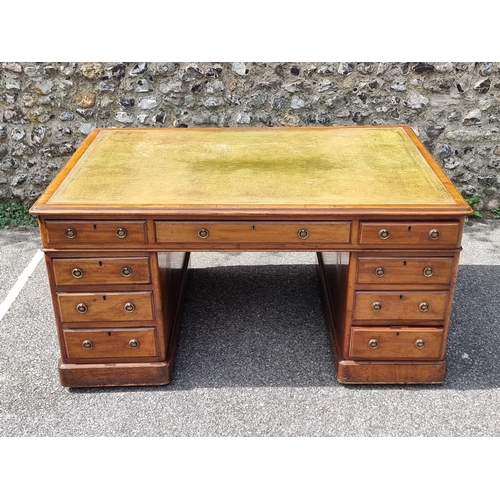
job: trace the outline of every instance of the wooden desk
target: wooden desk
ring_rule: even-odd
[[[339,381],[343,383],[443,383],[446,370],[445,349],[465,216],[472,211],[408,126],[367,127],[196,129],[94,129],[31,210],[39,219],[61,350],[59,372],[62,386],[159,385],[171,382],[189,258],[191,251],[316,251]]]

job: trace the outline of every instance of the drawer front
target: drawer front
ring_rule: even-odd
[[[382,321],[403,324],[412,321],[444,321],[448,298],[448,292],[407,292],[355,292],[355,300],[354,305],[353,320],[366,321]]]
[[[411,360],[415,359],[426,360],[435,360],[443,358],[444,337],[442,329],[436,328],[362,328],[356,327],[351,329],[351,337],[349,354],[351,358],[359,360]]]
[[[357,283],[366,284],[449,284],[451,279],[454,259],[452,258],[384,258],[358,257],[358,266]]]
[[[137,328],[139,329],[73,330],[67,329],[63,330],[63,336],[66,350],[66,354],[69,359],[81,359],[85,360],[92,359],[117,358],[134,358],[153,357],[157,355],[155,339],[155,328]]]
[[[363,244],[387,246],[398,245],[409,245],[434,247],[443,246],[457,246],[459,242],[459,222],[444,222],[429,223],[413,222],[361,222],[359,242]]]
[[[126,247],[146,243],[146,225],[145,221],[102,221],[98,220],[94,221],[57,221],[47,220],[45,222],[47,245],[61,247],[83,247],[98,244],[101,246]]]
[[[56,285],[103,285],[126,284],[149,284],[151,281],[149,259],[148,257],[130,257],[126,258],[99,258],[77,259],[61,259],[57,258],[52,260],[52,264]]]
[[[350,243],[351,221],[320,223],[313,222],[293,223],[279,223],[253,222],[243,223],[207,222],[196,222],[178,223],[157,221],[155,225],[156,229],[156,242],[161,243],[184,244],[193,244],[200,247],[214,245],[227,245],[235,248],[240,244],[268,245],[273,244],[288,244],[295,247],[300,246],[304,247],[331,243],[344,244]]]
[[[115,293],[58,293],[57,295],[62,322],[107,322],[142,321],[148,321],[154,319],[152,300],[152,292],[143,292]]]

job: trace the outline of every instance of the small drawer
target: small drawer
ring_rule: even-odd
[[[431,247],[446,246],[457,246],[459,241],[459,231],[460,227],[458,222],[413,222],[360,222],[360,230],[359,243],[363,245],[380,245],[385,246],[402,245],[427,246]]]
[[[359,257],[358,262],[357,283],[364,284],[449,284],[451,279],[454,259],[452,258],[384,258]]]
[[[419,321],[444,321],[448,298],[448,292],[424,292],[418,291],[414,292],[406,291],[404,292],[355,292],[355,296],[353,318],[354,321],[383,321],[387,323],[398,324],[404,324],[408,322]]]
[[[104,285],[127,284],[149,284],[151,281],[149,259],[148,257],[130,257],[126,258],[100,258],[72,259],[58,258],[52,259],[52,264],[54,275],[56,285]]]
[[[115,293],[58,293],[57,297],[60,309],[61,319],[63,323],[72,322],[106,322],[147,321],[154,319],[152,300],[152,292],[145,291],[143,292]]]
[[[103,221],[99,220],[93,221],[61,221],[45,220],[46,238],[46,246],[61,247],[83,247],[97,244],[101,247],[105,246],[122,247],[128,247],[146,243],[146,225],[145,221]]]
[[[177,222],[155,221],[156,241],[160,243],[181,244],[191,244],[198,248],[219,246],[223,248],[236,248],[248,246],[255,247],[282,244],[284,249],[288,246],[293,248],[310,247],[332,244],[346,244],[350,242],[351,226],[351,221],[327,222],[289,222],[240,222],[236,223],[224,222]]]
[[[111,329],[99,329],[75,330],[67,329],[63,330],[63,336],[67,358],[71,359],[94,360],[100,359],[127,358],[134,358],[155,357],[157,354],[154,328],[122,329]]]
[[[374,327],[366,328],[356,327],[351,329],[349,355],[352,359],[359,360],[433,360],[441,359],[443,355],[444,340],[443,329],[437,328],[378,328]]]

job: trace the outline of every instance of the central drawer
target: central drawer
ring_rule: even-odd
[[[142,292],[114,293],[58,293],[57,298],[59,305],[62,323],[73,322],[107,322],[148,321],[154,319],[152,299],[152,292],[148,291]]]
[[[196,222],[179,222],[155,221],[156,239],[157,243],[190,244],[199,248],[216,246],[236,248],[247,245],[264,246],[274,244],[293,247],[303,247],[333,244],[346,244],[350,243],[351,221],[327,222],[209,222],[204,221]]]
[[[429,291],[427,292],[420,291],[412,292],[408,291],[402,292],[361,292],[359,291],[354,294],[354,302],[353,321],[383,321],[388,324],[404,324],[409,322],[444,321],[448,299],[448,292]]]

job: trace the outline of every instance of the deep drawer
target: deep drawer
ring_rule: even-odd
[[[423,292],[419,291],[413,292],[405,291],[397,292],[380,292],[355,292],[353,319],[355,321],[383,321],[390,323],[404,324],[413,321],[436,321],[440,320],[444,321],[448,299],[448,292]]]
[[[451,279],[454,258],[388,258],[358,257],[358,264],[357,283],[366,284],[449,284]]]
[[[411,360],[415,359],[424,360],[434,360],[441,359],[443,355],[444,339],[443,330],[439,328],[378,328],[374,327],[366,328],[355,327],[351,329],[351,334],[349,354],[352,359],[363,360],[377,359],[382,360]]]
[[[236,248],[240,245],[265,246],[275,244],[289,245],[293,247],[303,247],[334,243],[341,244],[350,243],[351,221],[337,222],[301,222],[297,223],[249,222],[240,222],[236,223],[224,222],[173,222],[155,221],[156,241],[160,243],[183,244],[191,244],[199,248],[216,246]]]
[[[63,335],[66,353],[68,359],[91,359],[134,358],[153,357],[157,355],[155,339],[155,328],[123,329],[112,329],[75,330],[67,329],[63,330]]]
[[[57,299],[58,299],[62,322],[105,322],[144,321],[153,320],[152,292],[146,291],[142,292],[116,293],[57,293]]]
[[[56,285],[95,285],[130,284],[149,284],[151,281],[149,259],[148,257],[128,257],[126,258],[98,258],[76,259],[64,259],[56,258],[52,260],[52,264],[54,275]]]
[[[46,238],[46,246],[73,248],[99,244],[100,247],[106,246],[107,247],[129,247],[134,245],[146,243],[146,225],[145,221],[103,221],[99,220],[91,221],[61,221],[45,220]]]
[[[387,246],[398,245],[408,245],[432,247],[447,246],[457,246],[459,241],[459,222],[410,222],[360,222],[360,229],[359,244]]]

